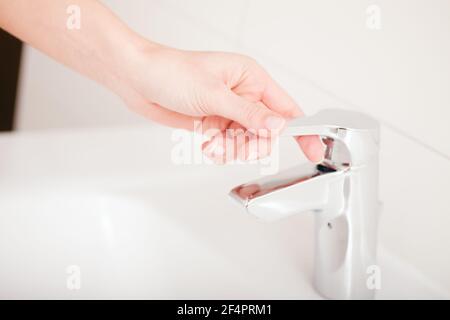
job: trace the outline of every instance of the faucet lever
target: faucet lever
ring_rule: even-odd
[[[287,126],[281,136],[293,136],[320,135],[327,148],[325,156],[325,163],[336,169],[343,167],[363,165],[369,161],[373,157],[378,155],[379,131],[379,125],[376,120],[364,114],[352,111],[333,109],[325,109],[312,116],[297,118],[291,121]]]
[[[325,109],[312,116],[301,117],[291,120],[283,134],[285,136],[317,135],[334,136],[339,129],[358,131],[377,130],[378,128],[378,123],[370,117],[361,113],[347,110],[331,109]]]

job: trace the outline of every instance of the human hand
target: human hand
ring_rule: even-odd
[[[201,121],[203,131],[213,132],[203,147],[205,154],[217,162],[222,163],[230,158],[228,153],[232,150],[231,157],[245,160],[254,159],[266,156],[270,151],[270,139],[285,127],[286,120],[303,115],[302,111],[289,96],[268,74],[261,66],[252,59],[243,55],[217,52],[194,52],[177,50],[160,46],[153,46],[143,50],[132,63],[127,76],[130,90],[121,95],[129,107],[136,112],[152,120],[169,126],[193,130],[195,121]],[[305,136],[295,138],[309,160],[317,163],[323,158],[324,148],[318,136]],[[252,149],[251,146],[262,146],[265,142],[269,147]],[[226,134],[230,129],[234,129],[235,135]],[[241,134],[245,135],[244,139],[238,139]]]

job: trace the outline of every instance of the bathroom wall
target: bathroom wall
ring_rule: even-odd
[[[450,271],[444,278],[438,275],[441,270],[450,270],[449,244],[441,240],[450,228],[450,208],[448,202],[450,186],[450,131],[448,123],[450,118],[450,0],[347,0],[343,1],[233,0],[224,1],[202,0],[135,0],[131,1],[109,0],[105,2],[135,29],[154,40],[185,49],[235,51],[252,55],[265,66],[302,106],[307,114],[326,107],[340,107],[364,111],[379,119],[382,124],[381,180],[381,198],[384,204],[381,237],[385,247],[416,265],[418,269],[446,287],[450,287]],[[19,130],[137,125],[148,125],[146,121],[126,110],[118,99],[104,89],[55,63],[27,46],[24,55],[17,124]]]

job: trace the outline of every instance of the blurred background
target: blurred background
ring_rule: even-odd
[[[382,125],[381,172],[381,198],[384,203],[384,211],[394,216],[390,219],[399,227],[380,230],[384,237],[391,240],[391,250],[415,264],[422,271],[432,275],[440,269],[450,270],[449,254],[435,255],[429,259],[417,259],[417,251],[426,257],[430,250],[448,252],[449,243],[445,243],[444,236],[450,229],[450,211],[448,200],[450,185],[450,6],[449,0],[347,0],[343,1],[325,0],[308,1],[232,0],[224,1],[202,0],[105,0],[104,2],[134,29],[153,40],[182,49],[233,51],[250,55],[257,59],[299,103],[307,115],[328,107],[346,108],[365,112],[379,119]],[[22,52],[17,94],[11,95],[15,79],[8,76],[8,84],[2,76],[2,86],[11,98],[2,98],[2,117],[7,129],[6,118],[10,119],[16,131],[25,131],[123,126],[147,126],[152,124],[127,110],[119,99],[105,89],[58,64],[32,48],[24,46]],[[14,59],[20,51],[17,43],[8,46],[13,54],[10,59]],[[444,285],[450,286],[450,271],[445,279],[436,279]],[[404,234],[415,235],[413,243]],[[6,50],[1,49],[0,55],[6,56]],[[10,69],[14,69],[14,63],[8,63]]]

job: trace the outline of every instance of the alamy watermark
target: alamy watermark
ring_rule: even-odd
[[[381,288],[381,270],[379,266],[377,265],[371,265],[365,270],[368,275],[366,282],[367,288],[370,290],[380,290]]]
[[[70,5],[66,8],[66,12],[68,15],[66,22],[66,25],[67,29],[72,30],[77,30],[81,29],[81,8],[77,5],[72,5],[74,4]]]
[[[66,277],[66,286],[68,290],[80,290],[81,288],[81,268],[77,265],[71,265],[66,268],[67,279]]]
[[[376,31],[381,30],[382,26],[381,9],[378,5],[374,4],[370,5],[366,8],[366,27],[370,30],[374,30]]]
[[[265,129],[256,130],[228,129],[221,131],[217,129],[210,129],[203,131],[202,122],[196,120],[193,132],[181,129],[176,129],[172,131],[171,139],[175,143],[171,151],[171,159],[174,164],[179,165],[183,164],[188,165],[208,164],[213,164],[217,163],[207,156],[205,151],[209,151],[213,157],[220,159],[222,163],[235,165],[242,164],[256,164],[260,166],[261,175],[269,175],[277,173],[279,169],[279,141],[275,133]],[[212,137],[206,148],[203,148],[205,141],[205,137]]]

